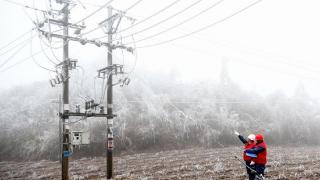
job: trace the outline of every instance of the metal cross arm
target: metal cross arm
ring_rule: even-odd
[[[49,37],[54,37],[62,39],[68,39],[70,41],[75,41],[79,42],[83,45],[88,44],[86,43],[93,44],[99,47],[101,46],[112,47],[111,44],[108,43],[95,40],[90,40],[77,37],[68,36],[57,34],[50,33],[40,29],[39,30],[44,36]]]
[[[55,68],[61,67],[62,67],[62,66],[67,64],[69,68],[69,70],[75,69],[77,66],[77,64],[78,60],[76,59],[71,59],[69,58],[65,61],[61,62],[55,66],[57,67]]]
[[[68,36],[57,34],[50,33],[40,29],[37,29],[46,37],[54,37],[62,39],[68,39],[70,41],[75,41],[79,42],[83,45],[88,44],[86,43],[97,45],[95,46],[102,47],[100,46],[111,47],[112,49],[116,49],[118,48],[127,50],[129,52],[133,52],[133,48],[131,47],[127,47],[123,45],[116,45],[109,43],[96,40],[92,40],[76,37]]]
[[[110,116],[110,114],[98,113],[87,112],[83,113],[72,112],[68,112],[66,113],[60,113],[58,114],[62,117],[68,117],[72,116],[77,117],[75,116],[82,117],[100,117],[113,118],[117,116],[115,114],[111,114]]]
[[[79,29],[83,29],[87,27],[83,25],[79,25],[70,23],[66,23],[60,20],[50,19],[46,19],[45,22],[55,24],[61,26],[69,26],[70,28]]]
[[[110,66],[108,66],[98,70],[98,77],[101,78],[105,78],[105,75],[109,75],[107,74],[112,73],[115,75],[120,74],[124,74],[124,69],[123,65],[118,64],[114,64]]]
[[[134,49],[135,48],[125,46],[123,45],[115,45],[114,44],[113,49],[121,48],[119,49],[124,49],[129,52],[132,53],[133,53]]]

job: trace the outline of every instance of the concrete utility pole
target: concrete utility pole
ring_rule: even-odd
[[[63,83],[63,112],[64,116],[62,116],[63,128],[63,138],[62,151],[63,149],[62,156],[62,179],[64,180],[68,180],[69,178],[69,170],[68,172],[69,166],[70,146],[69,127],[68,122],[69,124],[69,118],[68,114],[70,109],[69,108],[69,45],[67,37],[68,35],[68,28],[69,6],[68,2],[65,2],[65,5],[62,10],[63,16],[63,36],[64,34],[63,43],[63,58],[62,73],[64,78]]]
[[[113,124],[113,116],[109,116],[107,120],[107,142],[106,163],[106,175],[107,179],[111,179],[113,176],[113,130],[112,132]],[[107,83],[107,114],[113,115],[113,89],[112,82],[113,84],[112,78],[113,76],[111,71],[107,77],[108,78]],[[108,38],[108,43],[111,44],[112,42],[112,38],[113,30],[112,25],[113,27],[113,23],[110,19],[108,22],[107,28]],[[108,62],[107,64],[109,68],[113,65],[112,62],[112,47],[108,45],[108,55],[107,57]],[[108,6],[108,18],[112,18],[112,8]]]
[[[112,50],[118,48],[127,50],[127,51],[132,53],[133,49],[120,44],[112,44],[112,36],[117,29],[121,20],[123,13],[112,14],[112,8],[108,7],[108,18],[99,24],[99,26],[103,26],[107,23],[108,42],[102,42],[96,39],[87,39],[79,37],[69,36],[69,28],[80,30],[85,28],[85,26],[69,23],[69,1],[56,0],[58,1],[56,2],[64,5],[60,12],[63,16],[62,20],[48,19],[38,24],[37,29],[42,35],[51,40],[52,37],[64,40],[63,41],[63,61],[58,64],[56,68],[61,68],[61,74],[57,72],[58,74],[56,79],[51,79],[50,83],[53,87],[58,84],[62,84],[63,88],[62,99],[62,113],[59,109],[60,123],[62,123],[62,145],[60,146],[62,150],[61,155],[61,162],[62,180],[69,180],[69,158],[71,155],[71,138],[69,126],[69,117],[80,117],[84,118],[91,117],[102,117],[107,118],[107,128],[106,151],[106,175],[107,179],[112,179],[113,175],[113,119],[115,116],[113,113],[112,89],[113,83],[112,79],[114,74],[124,74],[123,65],[117,64],[113,64],[112,59]],[[98,70],[98,77],[103,78],[107,78],[107,114],[104,113],[104,107],[100,104],[95,103],[93,99],[85,103],[85,112],[80,112],[80,105],[75,113],[70,110],[69,99],[69,70],[75,69],[77,61],[69,59],[69,41],[73,41],[81,43],[82,45],[89,44],[93,44],[99,47],[103,46],[108,48],[108,66]],[[63,27],[63,35],[50,32],[48,32],[42,29],[45,23],[50,23]],[[121,85],[128,85],[130,81],[127,77],[120,81],[124,84]],[[113,28],[113,23],[118,20],[115,28]],[[96,108],[100,106],[100,110],[97,114]]]
[[[118,48],[125,49],[129,52],[133,52],[132,48],[121,45],[117,45],[112,44],[112,35],[116,32],[122,18],[123,17],[128,17],[124,15],[124,13],[117,10],[116,9],[117,13],[113,14],[113,9],[110,5],[108,8],[108,18],[99,23],[100,26],[106,26],[107,31],[108,41],[109,46],[107,46],[108,54],[107,56],[108,60],[107,67],[98,70],[98,78],[107,78],[107,105],[106,103],[107,111],[107,127],[106,150],[106,175],[107,179],[113,179],[113,149],[114,145],[113,134],[113,119],[115,116],[113,113],[113,86],[120,83],[113,84],[113,75],[124,74],[124,70],[123,65],[117,64],[113,64],[112,59],[112,54],[113,50]],[[122,85],[128,85],[130,81],[128,78],[121,79]]]
[[[62,119],[59,115],[59,152],[58,156],[59,158],[59,162],[62,163],[62,155],[61,155],[63,151],[62,148],[63,148],[62,145]],[[59,95],[59,99],[58,104],[59,102],[58,108],[58,112],[61,113],[62,109],[62,100],[61,95]]]

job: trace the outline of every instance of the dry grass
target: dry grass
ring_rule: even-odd
[[[246,179],[245,169],[234,157],[234,155],[242,156],[239,148],[231,148],[205,149],[197,148],[192,149],[169,151],[164,151],[156,153],[147,153],[123,156],[114,158],[115,175],[115,179]],[[267,169],[267,179],[320,179],[320,147],[296,148],[282,148],[278,147],[269,149],[269,161]],[[0,179],[60,179],[60,167],[59,162],[55,162],[44,160],[36,162],[0,162]],[[70,175],[71,179],[104,179],[105,161],[104,157],[91,158],[93,159],[86,158],[75,160],[71,160],[70,165]]]

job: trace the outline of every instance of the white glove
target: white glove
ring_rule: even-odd
[[[255,164],[254,160],[253,162],[252,160],[250,163],[251,166]]]
[[[235,131],[234,130],[234,134],[238,136],[240,135],[239,132]]]

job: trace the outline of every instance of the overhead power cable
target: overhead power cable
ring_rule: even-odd
[[[137,1],[125,10],[125,13],[131,9],[136,6],[141,2],[144,0],[139,0]]]
[[[138,0],[138,1],[134,3],[134,4],[130,6],[124,11],[123,10],[124,15],[126,13],[137,5],[141,2],[142,2],[142,0]],[[101,28],[99,25],[98,26],[88,31],[81,34],[82,36],[85,35],[86,35],[95,31]],[[98,37],[97,39],[99,39]]]
[[[261,2],[263,0],[258,0],[239,10],[226,17],[215,22],[205,26],[201,28],[191,32],[174,38],[167,40],[152,44],[141,46],[136,47],[139,48],[145,48],[152,47],[164,44],[169,43],[173,41],[181,39],[192,35],[203,31],[221,23],[222,23],[227,20],[241,13],[257,4]],[[131,41],[130,43],[132,44]]]
[[[10,52],[20,46],[25,44],[25,42],[29,42],[31,38],[27,38],[29,39],[26,39],[22,41],[14,46],[8,49],[2,53],[1,52],[0,56],[2,56],[8,53],[9,52]],[[34,38],[33,36],[32,38]]]
[[[188,18],[181,22],[164,30],[149,36],[145,37],[134,42],[130,42],[126,44],[128,44],[135,43],[147,40],[155,37],[167,32],[180,26],[194,19],[203,14],[211,9],[215,7],[224,1],[225,0],[221,0],[217,2],[200,12],[190,18]]]
[[[161,13],[168,9],[174,5],[181,1],[182,0],[176,0],[174,1],[168,5],[158,11],[151,15],[132,25],[128,27],[118,31],[115,33],[121,33],[128,30],[129,29],[130,29],[148,20],[155,16],[156,16]]]
[[[37,11],[39,11],[45,13],[47,12],[44,10],[39,9],[32,7],[29,6],[22,3],[17,2],[9,0],[2,0],[4,1],[15,5],[30,9]]]
[[[0,46],[0,51],[1,51],[6,48],[12,44],[25,36],[35,29],[36,28],[32,28],[32,29],[25,32],[17,37],[13,40],[9,42],[1,47]]]
[[[166,18],[162,20],[147,27],[133,33],[122,37],[123,38],[127,38],[133,36],[131,35],[136,35],[146,31],[155,27],[175,17],[181,14],[190,9],[201,2],[202,1],[204,0],[198,0],[194,2],[185,8],[184,8],[181,10]],[[105,35],[101,37],[99,38],[103,38],[107,36],[108,35]],[[120,39],[115,39],[112,41],[116,41]]]
[[[55,71],[50,69],[43,66],[36,61],[33,55],[33,42],[31,38],[30,47],[30,54],[33,61],[36,65],[45,70],[52,72],[57,72]],[[43,50],[40,52],[44,52],[44,51],[43,47],[41,50]],[[31,35],[32,37],[32,32]]]
[[[12,61],[12,58],[16,55],[25,47],[26,47],[26,46],[28,43],[28,41],[24,41],[24,45],[23,43],[22,46],[17,49],[17,50],[13,52],[11,56],[10,56],[0,64],[0,68],[4,67],[11,59]]]
[[[45,39],[44,41],[42,37],[40,34],[39,38],[42,43],[47,47],[49,47],[52,55],[58,63],[61,63],[62,62],[57,56],[53,50],[54,49],[60,49],[61,47],[62,46],[57,47],[53,47],[51,42],[50,40],[48,45],[45,41]]]
[[[41,38],[39,36],[39,44],[42,51],[43,49],[43,52],[46,57],[52,64],[57,65],[57,63],[50,58],[46,52],[45,52],[43,47]]]
[[[109,1],[100,7],[96,10],[91,13],[85,17],[74,23],[75,24],[79,24],[79,23],[84,21],[85,20],[89,18],[98,12],[105,8],[109,5],[111,4],[109,3],[111,3],[115,0],[109,0]]]

